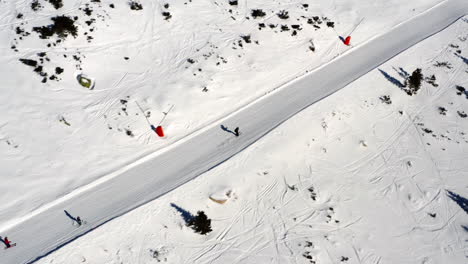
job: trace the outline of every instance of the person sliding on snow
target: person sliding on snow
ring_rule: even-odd
[[[237,138],[240,134],[239,131],[239,127],[237,127],[234,129],[234,133]]]
[[[10,242],[6,236],[4,239],[4,242],[6,246],[6,248],[10,248],[12,245],[11,244],[11,240]]]
[[[78,216],[77,215],[76,221],[80,227],[82,225],[82,221],[80,217]]]

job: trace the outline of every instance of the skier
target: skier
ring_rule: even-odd
[[[234,129],[234,133],[237,138],[240,134],[239,131],[239,127],[237,127]]]
[[[78,216],[77,215],[76,221],[80,227],[82,225],[82,221],[80,217]]]
[[[6,236],[3,240],[5,245],[6,245],[6,248],[8,248],[12,247],[11,240],[10,242]]]

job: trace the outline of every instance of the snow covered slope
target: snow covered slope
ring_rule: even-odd
[[[57,9],[48,1],[0,0],[0,77],[2,81],[0,103],[0,165],[2,169],[0,191],[0,230],[13,225],[21,218],[80,187],[93,182],[142,157],[171,144],[237,110],[288,81],[331,60],[348,49],[337,38],[352,33],[352,44],[356,46],[437,4],[441,0],[415,0],[401,5],[401,0],[360,0],[318,1],[306,0],[238,1],[238,5],[230,5],[228,0],[172,0],[141,0],[142,10],[131,9],[127,1],[100,0],[52,1],[64,3]],[[52,25],[51,19],[62,15],[70,16],[76,27],[76,38],[70,34],[62,40],[55,35],[47,39],[40,38],[45,26]],[[149,123],[157,125],[171,106],[175,106],[163,123],[168,137],[162,140],[153,133],[135,102],[142,106]],[[95,80],[94,90],[89,90],[79,85],[76,78],[80,72]],[[254,18],[251,12],[256,9],[264,10],[266,16]],[[34,60],[37,66],[29,66],[21,63],[19,59]],[[289,18],[282,19],[276,14],[283,10],[288,11]]]
[[[443,31],[416,45],[365,75],[338,92],[304,110],[228,161],[168,194],[105,225],[37,263],[295,263],[364,263],[449,263],[458,264],[465,263],[468,256],[468,214],[466,205],[468,194],[467,165],[468,133],[468,60],[468,18],[464,17]],[[212,220],[213,231],[206,236],[198,235],[185,226],[181,215],[171,204],[193,213],[203,209]],[[406,72],[410,74],[419,67],[426,78],[417,94],[409,96],[401,88]],[[207,198],[213,194],[222,196],[228,192],[227,202],[221,205]],[[239,139],[233,139],[235,144],[248,134],[244,133]]]
[[[89,186],[72,194],[65,199],[59,200],[30,218],[8,230],[9,236],[14,237],[22,246],[8,252],[3,259],[16,264],[31,260],[40,255],[48,252],[68,241],[103,223],[161,195],[213,167],[247,147],[273,128],[312,103],[336,91],[417,42],[441,30],[456,20],[466,12],[467,6],[460,1],[447,1],[363,45],[308,75],[289,84],[228,117],[185,140],[177,142],[173,147],[126,168],[117,177],[113,177],[102,184]],[[69,225],[63,209],[86,218],[89,224],[79,229]],[[242,135],[238,139],[219,128],[220,123],[230,128],[240,124]]]

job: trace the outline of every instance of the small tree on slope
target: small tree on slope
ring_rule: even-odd
[[[423,76],[420,68],[417,68],[411,75],[408,79],[408,82],[410,90],[414,93],[415,93],[420,89],[422,80],[423,80]]]
[[[206,234],[212,231],[211,226],[211,221],[203,211],[198,211],[196,216],[195,216],[189,220],[188,225],[189,226],[196,232],[202,234]]]

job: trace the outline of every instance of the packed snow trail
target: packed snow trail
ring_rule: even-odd
[[[6,235],[18,246],[3,252],[0,257],[1,263],[30,263],[37,260],[101,225],[172,190],[223,162],[252,144],[264,135],[303,109],[337,91],[361,76],[420,41],[442,30],[467,13],[468,3],[464,0],[448,0],[438,5],[382,35],[376,37],[359,47],[303,77],[292,82],[225,118],[222,122],[213,125],[160,153],[155,154],[127,168],[120,174],[78,192],[49,206],[45,209],[1,234]],[[74,217],[79,216],[89,224],[78,227],[73,225],[70,219],[63,211],[68,210]],[[220,128],[221,124],[230,129],[240,126],[241,135],[236,137]]]

